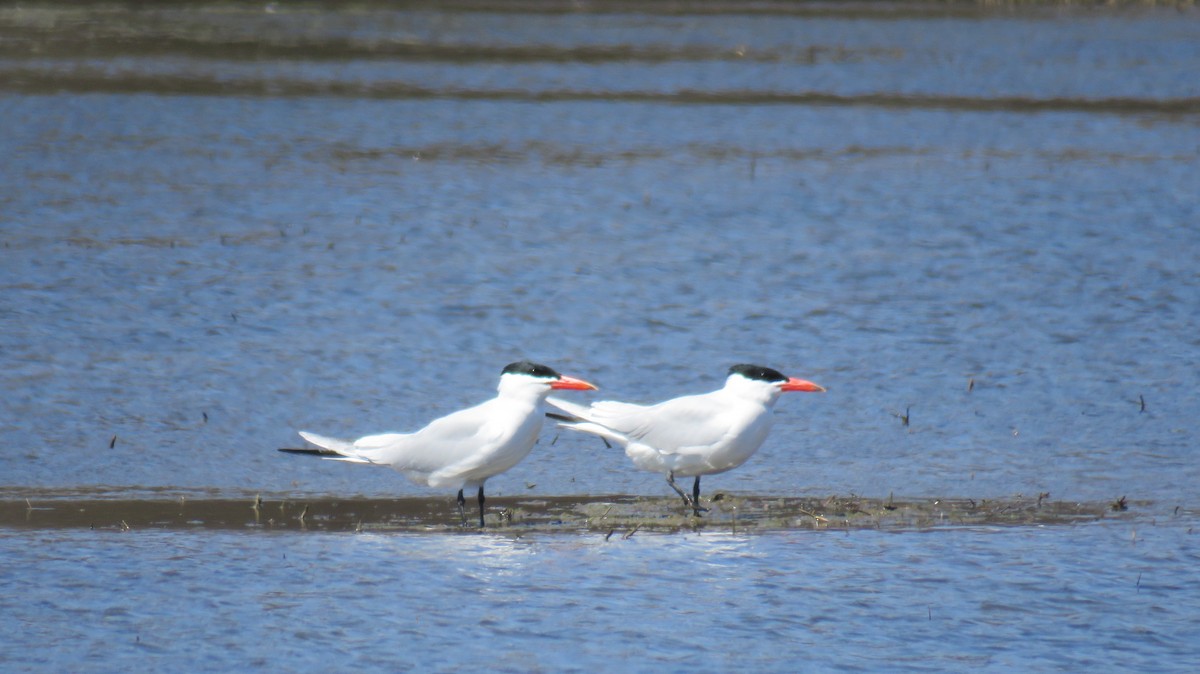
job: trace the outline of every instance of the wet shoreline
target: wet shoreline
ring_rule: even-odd
[[[1050,72],[1075,62],[1056,55],[1058,41],[1047,42],[1048,60],[1026,65],[1021,55],[983,43],[951,60],[937,50],[958,50],[953,40],[921,45],[909,38],[903,25],[916,21],[951,21],[975,31],[988,23],[1043,22],[1074,18],[1102,33],[1123,17],[1157,21],[1192,14],[1191,3],[1145,3],[1136,1],[1089,7],[1060,2],[938,3],[916,2],[860,3],[647,3],[471,2],[397,7],[367,2],[346,13],[242,3],[177,8],[47,3],[0,12],[0,93],[11,95],[129,95],[355,99],[389,101],[515,102],[544,104],[587,102],[669,105],[731,105],[985,112],[1190,115],[1200,111],[1200,100],[1191,89],[1157,77],[1172,60],[1153,61],[1114,42],[1101,65],[1089,62],[1066,78]],[[832,30],[794,34],[769,30],[775,19],[827,22]],[[889,26],[887,34],[865,37],[845,26],[865,20]],[[1002,85],[975,86],[982,79],[964,75],[962,67],[980,67]],[[1128,71],[1128,78],[1098,87],[1086,82],[1106,79],[1114,64]],[[699,39],[683,39],[669,26],[685,20]],[[737,18],[737,30],[728,33],[720,25],[726,15]],[[1125,85],[1151,77],[1160,88]],[[831,69],[845,74],[830,79]]]
[[[982,97],[930,94],[871,93],[847,95],[818,92],[789,92],[753,90],[707,91],[684,89],[675,91],[547,90],[436,88],[399,82],[356,82],[247,79],[236,80],[225,77],[154,75],[123,73],[112,76],[95,69],[79,68],[63,72],[36,70],[9,73],[0,91],[27,95],[98,94],[181,96],[223,96],[281,98],[341,98],[383,100],[456,100],[460,101],[649,103],[679,105],[705,105],[859,107],[901,110],[935,110],[969,112],[1010,112],[1025,113],[1058,112],[1183,115],[1200,113],[1200,97],[1145,98],[1123,97],[1108,98],[1000,96]]]
[[[1089,503],[1054,501],[1045,496],[992,499],[871,499],[852,495],[809,498],[715,494],[704,517],[692,517],[677,499],[623,495],[521,497],[490,497],[486,511],[487,530],[511,532],[595,532],[626,536],[638,531],[670,532],[704,530],[740,531],[881,529],[886,530],[920,530],[937,527],[1063,525],[1131,515],[1149,503],[1124,500]],[[0,527],[41,529],[74,528],[123,530],[152,529],[270,530],[293,531],[393,531],[447,533],[475,530],[473,504],[468,504],[468,527],[460,527],[454,499],[437,497],[378,498],[351,497],[226,498],[178,496],[174,498],[57,498],[45,493],[39,497],[0,499]]]

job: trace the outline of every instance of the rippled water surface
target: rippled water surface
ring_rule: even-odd
[[[0,584],[1,625],[28,648],[9,651],[9,665],[18,669],[121,671],[140,668],[198,671],[261,670],[454,671],[475,667],[503,671],[813,671],[956,671],[966,667],[998,670],[1185,671],[1195,664],[1200,608],[1191,569],[1200,562],[1194,535],[1174,521],[1144,528],[1119,523],[1060,528],[949,530],[927,533],[798,533],[743,537],[722,534],[638,535],[628,539],[560,536],[521,538],[487,535],[266,534],[150,532],[0,533],[0,549],[12,563]],[[1084,558],[1046,553],[1087,547]]]
[[[1200,18],[1194,9],[998,10],[904,4],[462,5],[401,10],[367,3],[344,9],[239,4],[140,7],[27,5],[0,10],[0,486],[8,494],[425,496],[450,499],[385,471],[279,455],[302,428],[343,436],[406,429],[490,396],[502,365],[525,356],[599,383],[605,396],[645,402],[716,387],[732,362],[760,362],[825,385],[827,394],[785,397],[771,439],[739,470],[705,479],[709,489],[760,495],[984,499],[1049,493],[1054,501],[1107,502],[1128,495],[1133,511],[1095,524],[902,532],[637,535],[633,537],[196,532],[0,529],[4,563],[1,663],[28,670],[229,669],[589,669],[1106,669],[1191,672],[1200,661],[1195,522],[1200,375],[1200,85]],[[664,494],[661,476],[635,472],[619,452],[547,429],[532,456],[487,486],[497,495]]]

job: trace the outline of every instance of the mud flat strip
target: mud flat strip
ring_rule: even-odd
[[[274,78],[231,78],[219,75],[122,72],[111,73],[101,69],[82,67],[63,70],[0,67],[0,92],[40,95],[65,93],[130,95],[134,94],[257,97],[279,98],[292,97],[351,98],[378,100],[451,100],[539,102],[602,102],[684,105],[726,105],[828,107],[869,107],[889,109],[1029,113],[1056,112],[1187,115],[1200,113],[1200,97],[1156,98],[1117,97],[1095,98],[1002,96],[998,97],[895,93],[839,94],[819,91],[701,90],[684,89],[669,91],[481,88],[438,88],[393,81],[339,81]]]
[[[717,494],[702,517],[695,517],[676,499],[615,495],[536,497],[498,497],[487,501],[487,529],[514,532],[593,532],[627,536],[639,531],[721,530],[733,531],[885,529],[906,530],[962,526],[1062,525],[1124,515],[1137,502],[1079,503],[1020,497],[1000,499],[871,499],[858,497],[792,498]],[[445,532],[476,531],[474,504],[468,502],[466,527],[462,527],[453,498],[339,498],[319,495],[311,498],[110,498],[0,498],[0,527],[35,529],[80,528],[115,530],[162,529],[205,529],[262,531],[400,531]]]

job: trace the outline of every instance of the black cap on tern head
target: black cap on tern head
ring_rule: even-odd
[[[561,378],[561,374],[548,366],[524,360],[509,364],[502,370],[502,374],[524,374],[540,378],[555,379]]]
[[[749,364],[738,364],[730,367],[729,374],[739,374],[748,379],[757,380],[767,382],[787,382],[789,378],[778,371],[771,368]]]

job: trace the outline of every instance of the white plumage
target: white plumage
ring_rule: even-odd
[[[547,402],[569,416],[551,415],[561,420],[561,427],[598,436],[620,446],[638,468],[665,474],[669,484],[699,515],[699,476],[725,472],[741,465],[762,445],[772,426],[774,405],[784,391],[825,391],[822,387],[804,380],[786,377],[773,369],[750,365],[736,365],[731,368],[724,387],[710,393],[680,397],[653,405],[642,405],[613,401],[601,401],[585,406],[551,397]],[[695,477],[692,497],[685,494],[674,482],[674,476]]]
[[[389,433],[370,435],[351,441],[328,437],[305,431],[298,432],[302,437],[323,450],[280,450],[293,453],[316,454],[332,460],[388,466],[402,473],[415,483],[432,487],[457,488],[460,511],[464,502],[463,489],[478,489],[481,528],[483,524],[484,484],[488,478],[512,468],[529,454],[537,439],[543,424],[543,403],[551,390],[595,390],[595,386],[582,380],[564,376],[546,366],[524,361],[508,365],[502,373],[496,397],[481,404],[440,417],[415,433]]]

